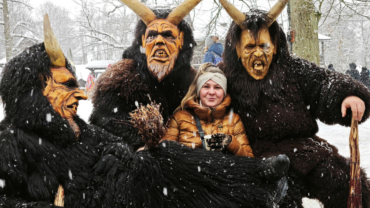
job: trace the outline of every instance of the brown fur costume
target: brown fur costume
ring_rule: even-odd
[[[139,103],[146,105],[149,101],[148,94],[152,101],[156,101],[156,103],[161,103],[162,114],[166,122],[179,105],[195,75],[196,72],[190,65],[194,47],[196,46],[190,26],[183,20],[178,26],[180,30],[184,32],[184,43],[175,64],[173,71],[160,83],[152,77],[148,70],[146,58],[145,54],[140,51],[142,43],[141,35],[145,33],[146,25],[140,20],[136,28],[135,35],[135,39],[131,47],[124,51],[123,59],[115,64],[98,79],[93,100],[94,105],[94,109],[90,118],[90,122],[103,128],[117,136],[121,137],[134,149],[144,145],[141,141],[141,138],[136,131],[126,124],[129,119],[127,114],[134,110]],[[165,19],[171,10],[165,10],[163,11],[153,11],[159,19]]]
[[[322,139],[315,136],[318,130],[316,118],[328,124],[350,125],[352,113],[348,108],[346,117],[342,118],[341,113],[341,103],[349,95],[357,96],[365,102],[366,108],[362,122],[368,118],[370,110],[370,92],[359,82],[346,75],[321,68],[303,59],[291,57],[288,51],[285,34],[275,21],[269,30],[273,42],[277,43],[277,53],[273,58],[268,74],[263,80],[254,80],[246,71],[238,58],[236,51],[236,45],[241,37],[241,29],[233,22],[228,32],[223,59],[225,61],[221,65],[228,79],[228,89],[232,99],[232,103],[237,113],[241,116],[254,153],[256,157],[265,157],[282,153],[288,155],[291,161],[291,165],[289,173],[290,179],[288,194],[285,201],[281,207],[302,207],[301,202],[302,197],[318,198],[327,208],[346,207],[349,190],[349,161],[338,154],[337,149]],[[259,11],[252,11],[244,22],[245,27],[257,35],[258,30],[265,23],[266,13]],[[363,198],[364,207],[369,207],[369,183],[365,174],[362,170]],[[346,139],[348,135],[343,135],[341,139]]]

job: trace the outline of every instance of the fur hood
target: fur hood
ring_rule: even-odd
[[[75,136],[73,131],[68,122],[55,112],[49,101],[44,97],[42,91],[46,80],[51,77],[50,64],[50,60],[45,50],[44,44],[43,43],[32,46],[8,62],[5,67],[2,74],[2,78],[0,82],[0,95],[4,103],[5,109],[5,120],[11,123],[12,126],[28,131],[32,131],[51,140],[56,143],[63,144],[75,141]],[[75,76],[71,66],[66,59],[66,68]]]

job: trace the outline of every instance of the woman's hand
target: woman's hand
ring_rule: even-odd
[[[221,151],[226,150],[229,145],[230,144],[232,140],[232,136],[226,134],[220,133],[216,133],[218,134],[212,134],[210,139],[207,141],[208,145],[211,149],[211,151]]]
[[[361,121],[362,118],[365,110],[365,103],[359,97],[355,96],[348,96],[343,100],[341,108],[342,116],[343,117],[345,117],[347,108],[351,108],[352,112],[352,116],[353,115],[355,120],[360,121]]]

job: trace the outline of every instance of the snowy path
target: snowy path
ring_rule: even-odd
[[[318,136],[325,139],[330,143],[334,145],[338,148],[340,154],[346,157],[350,157],[349,146],[349,138],[350,128],[337,125],[331,125],[331,126],[318,122],[319,128]],[[370,119],[364,123],[359,126],[360,150],[361,161],[361,165],[366,171],[369,175],[370,167],[370,160],[367,159],[370,158]],[[92,109],[92,105],[90,101],[80,101],[80,104],[78,108],[78,114],[83,120],[87,121]],[[304,198],[304,204],[305,208],[321,208],[320,204],[314,200]],[[1,121],[4,117],[3,107],[0,100],[0,119]]]

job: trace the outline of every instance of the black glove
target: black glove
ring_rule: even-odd
[[[96,174],[106,175],[112,168],[116,167],[119,163],[119,162],[118,158],[111,154],[110,154],[103,156],[96,164],[93,168]]]
[[[226,150],[229,145],[230,144],[232,140],[232,136],[226,134],[220,133],[216,133],[218,134],[212,134],[210,139],[207,139],[207,143],[210,148],[211,151],[222,151]]]
[[[261,174],[263,178],[271,182],[277,181],[278,180],[287,174],[289,168],[290,162],[288,157],[284,154],[278,154],[280,155],[270,157],[263,160],[262,163],[262,167]]]

